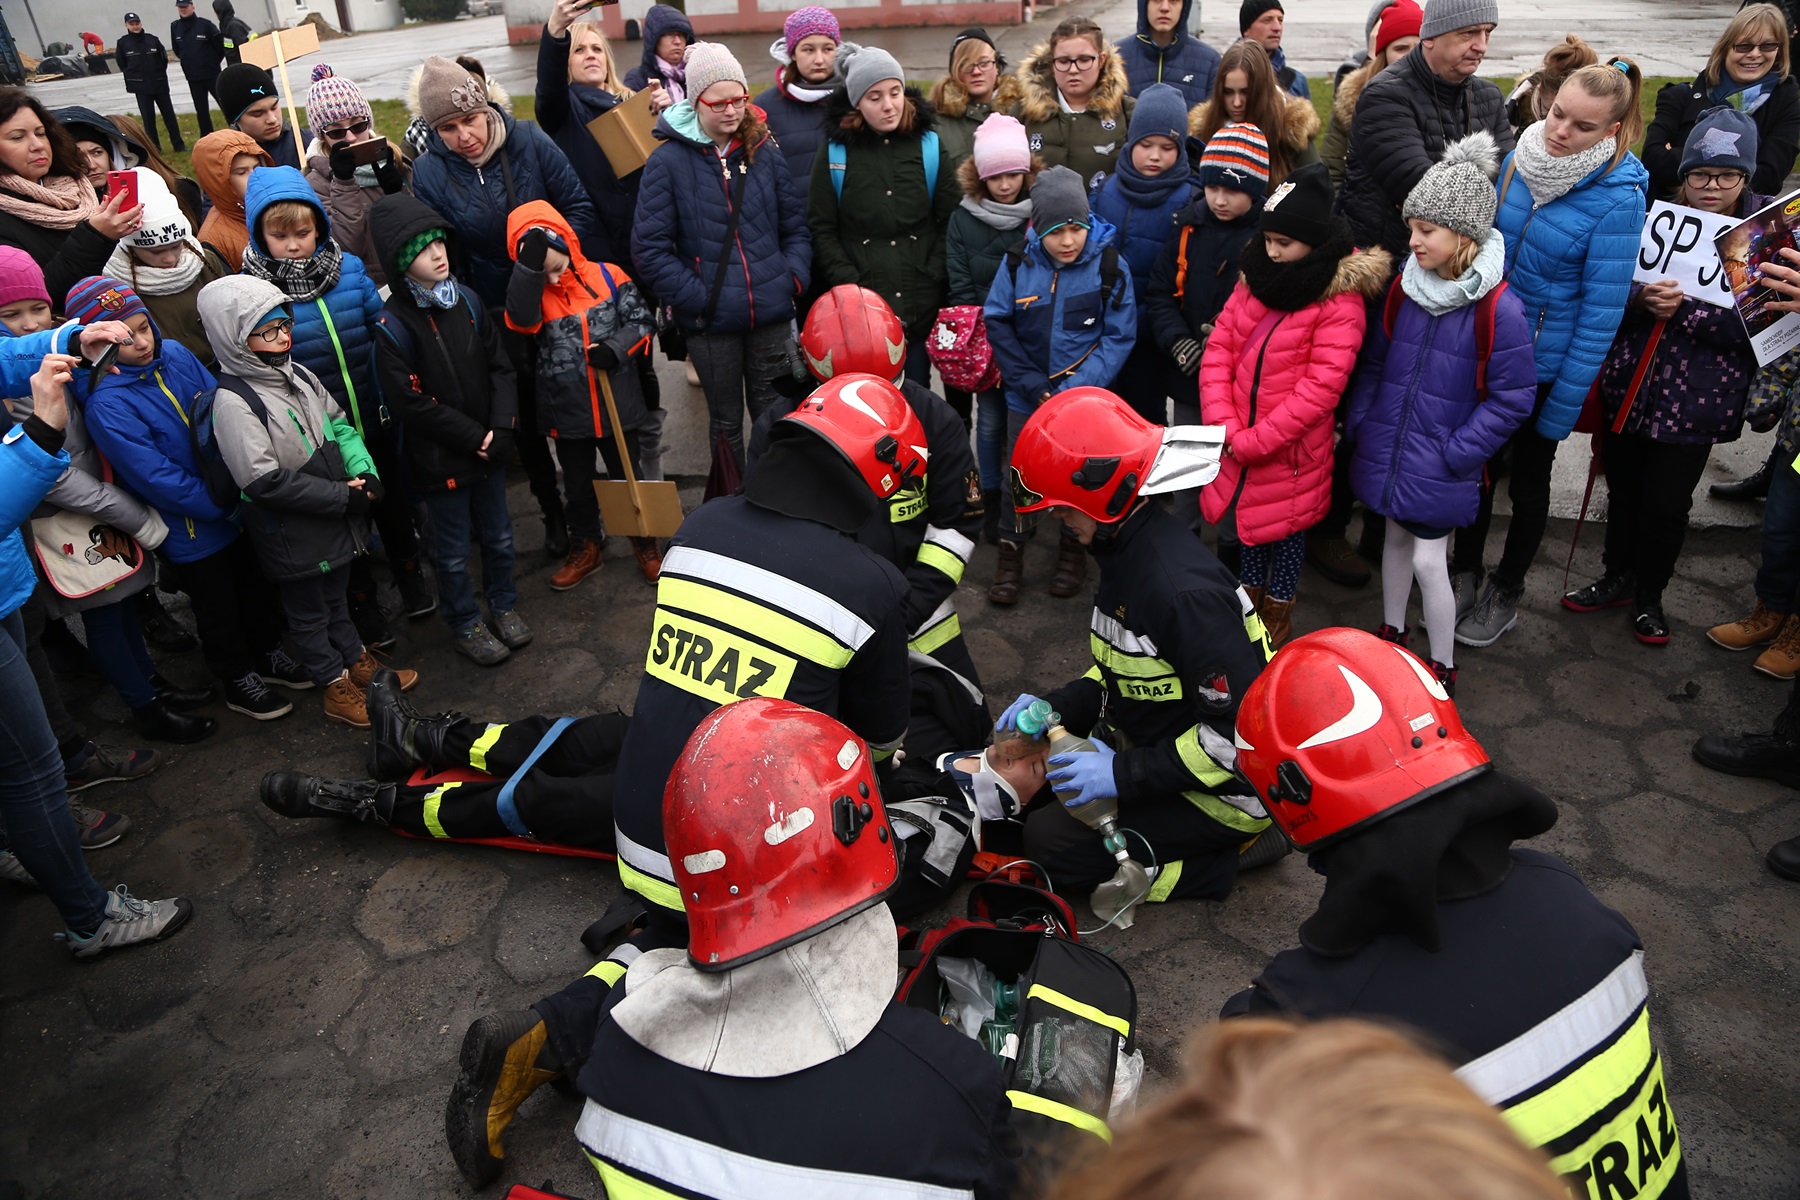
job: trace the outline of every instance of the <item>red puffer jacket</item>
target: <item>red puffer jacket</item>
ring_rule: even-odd
[[[1204,423],[1225,426],[1229,450],[1216,479],[1201,491],[1201,510],[1208,522],[1217,523],[1235,498],[1238,535],[1246,545],[1268,545],[1314,525],[1329,508],[1333,462],[1334,411],[1356,363],[1366,327],[1366,299],[1383,295],[1392,263],[1385,250],[1356,250],[1341,259],[1335,276],[1319,301],[1293,312],[1278,312],[1258,301],[1240,279],[1209,337],[1201,370],[1200,398]],[[1259,333],[1266,316],[1273,324]]]

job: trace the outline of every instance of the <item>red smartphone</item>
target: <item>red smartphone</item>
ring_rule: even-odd
[[[107,195],[109,200],[115,195],[123,194],[125,198],[120,207],[120,211],[125,211],[138,206],[137,178],[134,171],[109,171],[107,178]]]

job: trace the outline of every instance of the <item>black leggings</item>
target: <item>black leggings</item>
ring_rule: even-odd
[[[600,438],[554,438],[555,455],[562,468],[566,498],[564,506],[570,536],[600,542],[605,538],[597,496],[594,487],[596,450],[604,462],[610,479],[623,482],[625,474],[615,438],[610,433]],[[625,438],[634,471],[639,478],[643,477],[637,432],[627,432]]]
[[[1636,573],[1636,600],[1641,604],[1659,604],[1684,544],[1689,512],[1712,446],[1662,443],[1636,435],[1607,433],[1603,441],[1605,472],[1610,496],[1603,558],[1608,574]]]

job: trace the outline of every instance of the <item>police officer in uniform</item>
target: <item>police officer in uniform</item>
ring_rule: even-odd
[[[1231,731],[1239,700],[1271,655],[1262,624],[1236,578],[1153,496],[1196,487],[1216,475],[1222,441],[1214,428],[1154,426],[1105,389],[1083,387],[1053,396],[1027,421],[1014,448],[1009,471],[1018,513],[1051,510],[1074,532],[1100,567],[1089,642],[1095,664],[1086,674],[1045,696],[1068,729],[1091,736],[1100,752],[1051,758],[1051,785],[1079,791],[1079,802],[1115,796],[1132,856],[1153,870],[1151,902],[1178,897],[1223,898],[1240,870],[1276,860],[1287,845],[1272,833],[1261,803],[1234,777]],[[1052,802],[1026,815],[1024,856],[1043,865],[1057,888],[1087,892],[1113,875],[1116,865],[1098,834]],[[998,724],[1006,730],[1037,696],[1025,694],[1012,703]]]
[[[137,12],[126,12],[125,17],[127,32],[118,40],[115,51],[128,90],[137,100],[142,123],[153,145],[160,151],[163,145],[158,137],[156,115],[159,108],[174,151],[186,151],[186,146],[179,128],[169,89],[167,53],[160,39],[144,30],[141,18]]]
[[[1659,1055],[1650,1038],[1643,946],[1628,920],[1596,899],[1567,864],[1547,854],[1511,845],[1552,828],[1557,807],[1545,794],[1497,770],[1463,726],[1455,705],[1426,665],[1410,652],[1362,631],[1338,628],[1302,636],[1285,647],[1242,699],[1235,737],[1238,767],[1263,799],[1276,825],[1327,879],[1318,909],[1299,928],[1300,947],[1277,954],[1250,987],[1226,1002],[1224,1016],[1278,1012],[1310,1018],[1357,1016],[1405,1022],[1453,1059],[1465,1084],[1500,1110],[1527,1143],[1541,1148],[1578,1198],[1593,1200],[1684,1200],[1689,1194],[1682,1149]]]
[[[739,496],[714,499],[687,517],[664,558],[646,663],[613,784],[614,826],[621,881],[646,910],[644,928],[581,979],[526,1011],[481,1017],[468,1030],[446,1115],[447,1138],[460,1168],[475,1187],[493,1181],[504,1167],[501,1136],[517,1107],[538,1085],[577,1071],[589,1051],[597,1013],[608,991],[639,952],[687,944],[683,899],[663,837],[663,789],[690,735],[716,708],[755,696],[785,698],[840,720],[864,742],[876,763],[890,759],[907,730],[911,695],[904,600],[909,588],[897,569],[853,539],[882,504],[925,469],[924,434],[892,383],[870,375],[835,376],[779,423]]]

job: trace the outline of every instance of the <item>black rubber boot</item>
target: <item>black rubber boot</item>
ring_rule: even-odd
[[[378,780],[403,781],[419,766],[434,771],[448,765],[442,745],[448,732],[469,719],[461,713],[449,712],[425,716],[417,712],[403,696],[399,677],[391,669],[383,668],[375,672],[366,690],[366,709],[371,723],[367,767],[371,777]]]
[[[218,728],[217,719],[176,711],[160,693],[150,704],[131,709],[134,726],[146,737],[177,744],[192,744],[211,736]]]
[[[198,643],[197,637],[166,611],[158,596],[156,588],[152,587],[138,593],[135,599],[145,640],[151,647],[172,652],[183,652],[193,649]]]
[[[395,785],[368,780],[333,780],[294,772],[276,771],[265,774],[260,787],[260,799],[270,810],[295,819],[322,817],[388,824],[392,817],[396,791]]]

